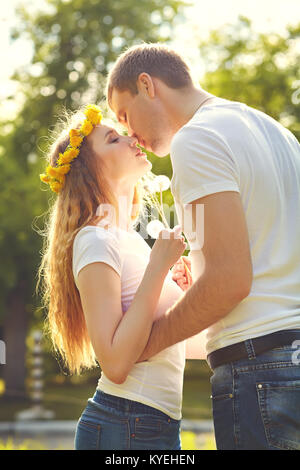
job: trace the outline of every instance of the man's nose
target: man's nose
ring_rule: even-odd
[[[135,137],[137,138],[136,134],[135,133],[132,128],[128,125],[127,130],[129,136],[131,137]]]
[[[136,146],[138,143],[138,138],[134,135],[130,135],[130,141],[131,139],[130,145],[132,146]]]

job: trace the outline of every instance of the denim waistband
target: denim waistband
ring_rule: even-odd
[[[98,389],[97,389],[92,399],[92,402],[102,406],[107,407],[122,413],[128,414],[132,414],[136,413],[148,415],[153,415],[166,418],[173,421],[177,421],[170,417],[165,413],[155,408],[145,404],[135,401],[113,395],[108,394]],[[91,404],[91,399],[87,401]]]
[[[290,330],[282,330],[266,335],[249,339],[229,346],[224,347],[210,353],[207,357],[207,361],[211,369],[214,370],[215,368],[225,364],[248,358],[250,360],[263,353],[274,348],[286,345],[292,345],[293,341],[300,339],[300,329],[294,329]]]

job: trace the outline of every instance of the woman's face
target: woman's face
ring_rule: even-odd
[[[89,142],[93,149],[100,159],[106,176],[111,180],[115,180],[134,183],[148,171],[153,167],[147,157],[137,146],[138,140],[134,137],[120,135],[114,128],[99,124],[96,126],[88,137]]]

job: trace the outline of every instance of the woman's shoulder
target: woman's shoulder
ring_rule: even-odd
[[[86,243],[97,242],[101,241],[106,244],[107,243],[117,243],[117,238],[115,232],[111,230],[98,225],[86,225],[79,230],[75,236],[73,244],[76,245],[79,243]]]

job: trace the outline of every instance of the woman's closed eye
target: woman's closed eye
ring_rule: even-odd
[[[117,136],[113,137],[110,141],[110,143],[115,143],[119,141],[119,137],[115,137]]]

